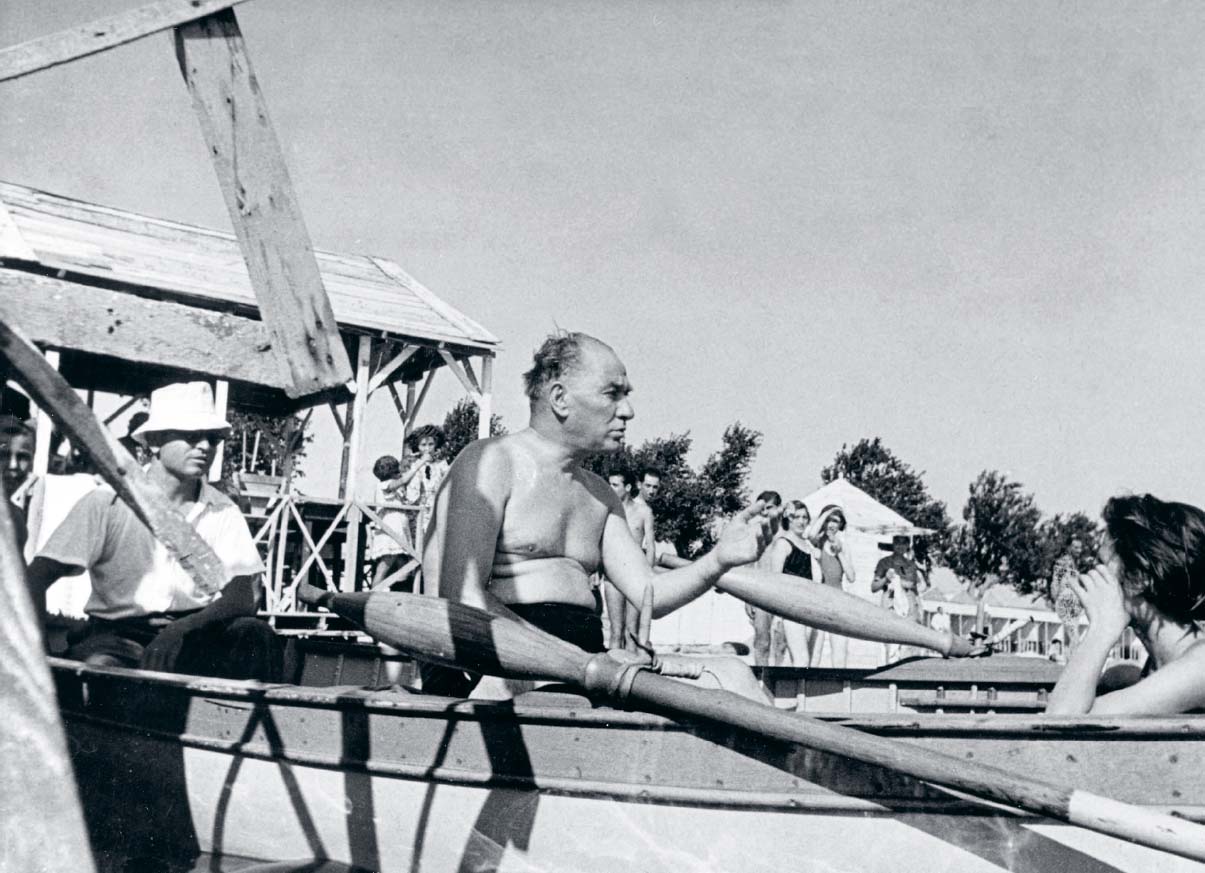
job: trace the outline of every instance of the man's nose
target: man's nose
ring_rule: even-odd
[[[631,402],[628,398],[624,398],[621,402],[617,411],[617,417],[626,421],[634,418],[635,414],[634,408]]]

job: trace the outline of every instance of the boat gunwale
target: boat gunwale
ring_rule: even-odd
[[[74,713],[70,719],[74,722],[208,752],[287,765],[453,786],[537,792],[556,796],[687,807],[742,810],[760,810],[795,813],[893,817],[908,814],[932,814],[962,816],[982,816],[986,805],[997,815],[1005,815],[1023,821],[1046,821],[1043,817],[984,800],[975,800],[931,785],[929,789],[945,797],[893,797],[890,804],[828,790],[811,782],[800,792],[775,792],[617,782],[564,777],[499,775],[467,768],[408,764],[392,759],[361,759],[276,748],[263,741],[227,740],[144,727],[88,714]],[[1143,805],[1143,808],[1205,823],[1205,805]]]
[[[591,725],[642,730],[690,730],[690,726],[663,715],[598,706],[587,697],[567,694],[543,703],[520,699],[513,701],[466,700],[351,686],[306,686],[170,674],[131,668],[94,666],[53,656],[48,659],[54,671],[69,673],[84,683],[90,678],[121,681],[168,688],[197,697],[259,704],[356,710],[423,718],[477,720],[494,714],[538,724]],[[807,713],[808,717],[877,734],[901,736],[909,735],[1003,737],[1066,738],[1155,739],[1187,741],[1205,739],[1205,715],[1058,716],[1005,713],[963,714],[941,713]]]

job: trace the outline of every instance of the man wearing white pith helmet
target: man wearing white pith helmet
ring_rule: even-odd
[[[82,638],[75,641],[68,655],[88,663],[271,681],[279,677],[279,651],[271,627],[255,617],[263,565],[246,523],[235,504],[204,481],[216,450],[231,428],[227,421],[215,411],[212,392],[207,382],[175,383],[152,392],[149,417],[131,434],[154,455],[146,472],[216,553],[226,571],[227,583],[219,590],[206,590],[193,580],[110,487],[97,488],[79,502],[31,562],[28,575],[35,598],[43,602],[46,588],[59,578],[87,569],[94,587],[85,608],[90,621]]]

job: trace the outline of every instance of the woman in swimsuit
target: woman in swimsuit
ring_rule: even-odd
[[[1187,504],[1162,501],[1148,494],[1110,498],[1102,514],[1106,529],[1098,554],[1101,564],[1068,582],[1082,603],[1090,623],[1071,655],[1051,696],[1046,712],[1054,714],[1102,713],[1169,714],[1205,709],[1205,646],[1201,634],[1205,613],[1205,511]],[[1132,627],[1150,655],[1142,678],[1128,664],[1107,670],[1102,683],[1101,670],[1126,627]],[[1127,666],[1130,685],[1098,696],[1098,683],[1115,687]]]
[[[834,505],[824,507],[816,520],[808,529],[808,539],[816,549],[823,584],[845,590],[855,582],[856,576],[851,557],[842,536],[847,524],[842,507]],[[846,666],[848,658],[848,637],[819,630],[814,640],[812,650],[812,666],[819,666],[824,642],[828,640],[831,656],[831,666],[841,668]]]
[[[785,505],[782,517],[782,528],[767,550],[767,566],[770,571],[799,577],[810,582],[813,578],[812,559],[814,549],[805,536],[805,531],[811,520],[809,511],[801,500],[792,500]],[[812,648],[816,633],[816,629],[794,622],[775,618],[774,625],[780,627],[786,650],[794,667],[806,667],[810,663]]]

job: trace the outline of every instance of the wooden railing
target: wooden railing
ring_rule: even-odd
[[[246,516],[267,567],[265,575],[266,612],[273,614],[299,612],[293,593],[299,580],[306,579],[331,590],[354,591],[367,588],[371,569],[364,556],[370,538],[364,535],[372,524],[398,543],[399,550],[413,553],[416,547],[394,533],[381,519],[380,512],[386,507],[356,498],[343,500],[309,497],[282,490],[268,499],[266,505],[254,507]],[[389,509],[402,509],[413,532],[419,506],[390,504]],[[359,525],[361,536],[349,537],[348,524]],[[346,554],[349,540],[355,544],[356,554]]]

